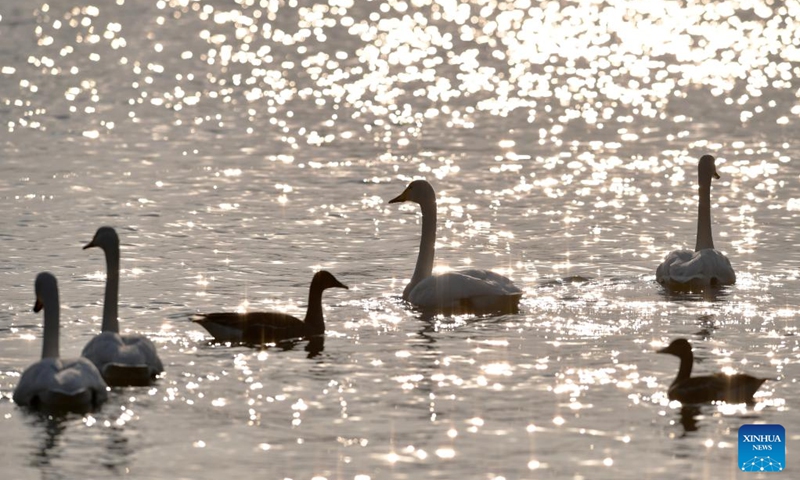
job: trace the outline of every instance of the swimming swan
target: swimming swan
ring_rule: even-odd
[[[276,312],[249,312],[245,313],[225,312],[205,314],[199,314],[193,321],[206,329],[219,342],[240,342],[254,345],[268,343],[276,343],[287,340],[325,334],[325,328],[322,307],[322,294],[324,290],[334,287],[348,289],[348,287],[339,282],[330,272],[322,270],[316,273],[313,278],[310,285],[307,311],[304,321],[287,314]]]
[[[673,341],[665,348],[657,351],[657,353],[671,354],[680,357],[680,365],[678,374],[668,390],[668,399],[679,401],[683,404],[704,403],[716,401],[723,401],[729,403],[752,403],[754,394],[767,379],[758,378],[745,374],[726,375],[721,373],[708,376],[691,377],[693,362],[692,348],[688,340],[680,338]]]
[[[44,309],[44,333],[42,359],[28,367],[23,373],[13,394],[15,404],[52,411],[70,411],[87,412],[97,409],[107,398],[107,386],[97,368],[85,358],[71,359],[59,359],[59,296],[56,278],[50,272],[43,272],[38,275],[35,282],[36,299],[34,313]]]
[[[464,313],[517,312],[522,292],[506,277],[487,270],[471,269],[455,272],[449,272],[439,275],[432,275],[436,234],[436,197],[433,187],[425,180],[415,180],[398,196],[388,202],[389,204],[408,201],[420,204],[422,215],[422,229],[419,253],[414,273],[409,283],[404,289],[402,298],[424,311],[447,313]]]
[[[81,354],[92,361],[100,371],[108,384],[112,386],[149,385],[156,376],[163,372],[163,366],[152,341],[143,335],[137,334],[119,335],[118,305],[120,252],[119,245],[119,238],[115,230],[111,227],[104,226],[99,228],[91,242],[82,248],[100,247],[105,253],[107,266],[107,277],[104,300],[101,333],[88,342]]]
[[[714,248],[711,226],[710,195],[712,178],[720,179],[716,171],[714,158],[710,155],[705,155],[700,158],[698,166],[699,198],[697,229],[697,237],[695,251],[685,250],[677,250],[668,254],[663,262],[657,267],[656,278],[658,282],[668,288],[679,289],[687,288],[692,289],[713,286],[734,284],[737,278],[727,257]]]

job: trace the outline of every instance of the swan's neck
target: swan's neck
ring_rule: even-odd
[[[118,313],[119,272],[120,266],[120,256],[119,245],[110,247],[106,250],[107,278],[104,301],[103,312],[102,331],[119,332]]]
[[[699,191],[698,224],[697,222],[697,237],[695,251],[699,251],[705,249],[714,249],[711,226],[711,208],[710,192],[711,188],[710,183],[706,185],[701,184]]]
[[[307,310],[305,318],[305,322],[307,335],[316,335],[323,334],[325,331],[324,321],[322,307],[322,297],[323,289],[313,282],[312,283],[309,293]]]
[[[44,337],[42,354],[42,358],[59,358],[59,312],[60,306],[58,292],[47,292],[47,298],[44,299]]]
[[[405,288],[403,294],[403,299],[408,300],[411,292],[418,283],[431,276],[433,267],[435,249],[436,233],[436,215],[437,215],[435,198],[420,204],[422,216],[422,226],[419,252],[414,273],[409,283]]]
[[[678,373],[676,378],[673,383],[674,384],[688,380],[690,378],[693,364],[693,356],[692,352],[688,352],[688,354],[680,355],[680,364]]]

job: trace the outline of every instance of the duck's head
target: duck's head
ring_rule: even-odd
[[[322,270],[315,274],[312,280],[312,284],[319,286],[320,289],[323,290],[330,288],[341,288],[348,289],[350,288],[340,282],[328,271]]]
[[[114,228],[107,226],[103,226],[97,230],[92,240],[88,244],[83,247],[83,250],[94,247],[98,247],[106,251],[111,248],[119,248],[119,238]]]
[[[711,155],[706,154],[701,157],[698,164],[698,176],[701,184],[710,184],[712,179],[719,179],[720,177],[716,171],[715,162],[715,158]]]
[[[680,338],[673,341],[666,347],[657,351],[657,353],[671,354],[680,357],[686,356],[687,354],[692,355],[692,349],[691,344],[685,338]]]
[[[43,309],[45,305],[44,299],[58,290],[57,281],[54,275],[48,272],[42,272],[37,275],[35,282],[35,289],[36,297],[35,304],[32,310],[37,313]]]
[[[388,201],[389,204],[409,201],[417,203],[421,205],[431,201],[432,198],[435,202],[435,193],[433,187],[425,180],[416,180],[411,182],[401,194],[394,198]]]

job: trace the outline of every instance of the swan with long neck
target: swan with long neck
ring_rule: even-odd
[[[245,313],[223,312],[204,314],[199,314],[192,320],[206,329],[214,338],[218,342],[244,343],[251,345],[258,345],[268,343],[279,343],[289,340],[323,335],[325,331],[322,304],[322,293],[329,288],[338,288],[349,289],[329,272],[324,270],[316,273],[312,279],[309,291],[307,311],[304,320],[279,312],[249,312]]]
[[[668,399],[679,401],[684,404],[705,403],[716,401],[723,401],[729,403],[752,403],[754,394],[766,380],[745,374],[726,375],[721,373],[707,376],[691,376],[694,359],[691,344],[683,338],[672,341],[667,347],[657,351],[657,353],[671,354],[680,358],[680,364],[678,374],[668,390]]]
[[[82,357],[75,359],[59,359],[59,319],[60,311],[58,287],[56,278],[48,272],[42,272],[37,277],[35,283],[36,300],[34,313],[44,309],[44,333],[42,359],[27,368],[23,373],[13,395],[14,402],[20,405],[51,411],[56,410],[86,412],[98,408],[107,398],[107,386],[94,364]]]
[[[711,186],[712,180],[721,178],[716,170],[714,157],[710,155],[704,155],[700,159],[698,165],[699,200],[698,204],[697,233],[695,250],[677,250],[669,253],[658,267],[656,273],[656,278],[659,283],[671,289],[691,289],[734,284],[736,280],[736,276],[728,258],[714,247],[711,223]]]
[[[458,272],[450,272],[439,275],[432,275],[435,251],[437,210],[435,190],[426,180],[415,180],[399,195],[388,202],[389,204],[409,201],[420,205],[422,217],[422,226],[419,252],[414,272],[409,282],[404,289],[402,299],[425,311],[440,313],[512,313],[518,311],[518,304],[523,292],[506,277],[488,270],[470,269]]]
[[[101,247],[105,254],[107,269],[107,275],[104,299],[101,332],[86,344],[81,354],[92,361],[100,371],[108,384],[113,386],[148,385],[163,371],[163,366],[153,342],[144,335],[130,334],[121,335],[119,331],[118,306],[120,259],[119,237],[113,227],[99,227],[92,241],[83,248]]]

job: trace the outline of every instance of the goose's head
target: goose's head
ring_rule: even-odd
[[[712,179],[719,179],[720,177],[716,170],[715,163],[715,159],[713,156],[706,154],[701,157],[698,164],[698,173],[699,183],[710,185]]]
[[[417,203],[421,205],[431,202],[432,199],[435,203],[435,193],[433,187],[425,180],[415,180],[409,184],[403,192],[398,196],[388,201],[388,203],[396,203],[408,201]]]
[[[692,349],[691,345],[685,338],[680,338],[673,341],[666,347],[657,351],[657,353],[671,354],[682,358],[686,356],[692,356]]]
[[[328,271],[322,270],[315,274],[312,280],[312,284],[318,286],[322,290],[330,288],[341,288],[348,289],[350,288],[340,282]]]
[[[90,243],[89,243],[83,247],[83,250],[94,247],[98,247],[106,251],[111,248],[119,248],[119,238],[114,228],[107,226],[103,226],[98,229]]]
[[[40,311],[45,307],[45,298],[49,296],[54,292],[57,292],[57,281],[54,275],[48,272],[42,272],[37,275],[35,282],[35,287],[36,299],[33,311],[38,313]]]

